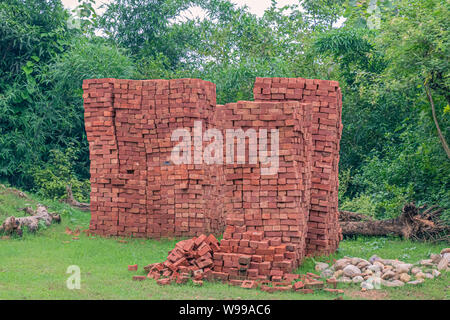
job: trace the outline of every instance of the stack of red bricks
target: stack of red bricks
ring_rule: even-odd
[[[258,142],[249,135],[249,144],[239,140],[236,145],[245,145],[245,160],[240,164],[237,152],[231,164],[225,163],[225,175],[228,187],[225,202],[226,228],[221,245],[222,251],[227,253],[215,256],[215,269],[229,274],[234,278],[245,276],[249,279],[266,279],[270,277],[281,278],[283,274],[298,266],[304,255],[305,240],[309,212],[310,156],[311,145],[310,124],[310,107],[296,102],[241,102],[227,104],[221,108],[221,126],[224,130],[240,128],[245,132],[252,130],[261,137],[260,129],[267,130],[267,154],[268,158],[278,148],[278,164],[269,159],[266,164],[251,159],[248,154],[258,154],[261,160],[261,140]],[[253,264],[246,270],[238,261],[241,254],[248,254]],[[272,146],[272,129],[276,129],[278,136],[278,146]],[[271,165],[274,171],[268,172]],[[248,152],[253,148],[253,153]]]
[[[339,146],[342,130],[341,114],[342,106],[341,90],[337,81],[296,78],[256,78],[254,89],[255,101],[297,101],[309,104],[312,108],[312,114],[311,131],[312,135],[311,170],[311,209],[309,215],[307,241],[306,249],[308,254],[328,254],[335,251],[341,238],[341,232],[338,220],[338,176]]]
[[[113,235],[158,238],[168,236],[179,236],[198,235],[204,232],[220,233],[224,227],[223,213],[220,209],[220,199],[223,195],[219,187],[223,182],[223,177],[212,167],[204,164],[176,165],[170,162],[170,155],[175,142],[171,141],[171,133],[178,128],[187,128],[193,131],[194,121],[201,121],[204,130],[214,110],[215,102],[215,86],[210,82],[194,79],[160,80],[147,80],[91,79],[83,82],[86,132],[90,147],[91,173],[91,219],[90,230],[101,235]]]
[[[210,174],[211,168],[202,163],[174,165],[171,161],[171,152],[177,142],[171,141],[171,135],[174,130],[181,128],[189,130],[189,134],[193,135],[195,121],[201,121],[203,131],[215,107],[215,86],[210,82],[194,79],[178,79],[174,80],[161,80],[151,81],[154,89],[144,94],[154,106],[155,114],[149,118],[149,122],[154,122],[154,128],[142,137],[148,143],[147,156],[148,175],[147,206],[148,214],[147,233],[149,237],[198,235],[204,232],[212,232],[216,233],[223,229],[222,213],[205,206],[205,189],[209,190],[210,197],[218,197],[218,190],[212,190],[209,186],[216,184]],[[194,144],[191,151],[194,152]]]
[[[251,279],[278,278],[299,264],[305,255],[329,253],[337,248],[340,238],[337,207],[339,144],[341,133],[341,96],[338,82],[297,78],[256,78],[254,92],[256,102],[242,101],[221,106],[216,105],[215,84],[197,79],[149,80],[91,79],[83,82],[86,130],[90,148],[91,170],[91,231],[100,235],[146,237],[157,238],[169,236],[198,236],[204,233],[219,234],[225,230],[221,253],[214,258],[214,270],[232,277],[246,277]],[[171,162],[171,151],[180,142],[170,139],[175,129],[186,129],[186,135],[194,136],[196,120],[201,124],[201,129],[215,128],[221,131],[226,141],[226,129],[254,130],[259,140],[248,138],[240,144],[245,145],[245,156],[234,154],[233,163],[226,163],[227,151],[224,145],[224,164],[207,164],[203,161],[177,165]],[[279,136],[279,158],[278,169],[268,174],[262,172],[275,165],[270,158],[274,149],[271,129],[277,129]],[[261,133],[258,129],[267,130],[267,149],[261,150]],[[198,148],[204,148],[207,142],[197,145],[194,140],[191,146],[192,155]],[[269,159],[268,163],[260,163],[261,151],[265,151]],[[249,151],[257,147],[258,160],[249,156]],[[240,258],[244,254],[251,258]]]
[[[281,281],[284,275],[290,272],[294,269],[294,263],[296,259],[295,245],[281,245],[281,238],[274,238],[270,240],[264,239],[263,232],[256,231],[238,232],[230,232],[233,230],[238,230],[243,228],[228,226],[224,235],[230,239],[221,241],[220,252],[214,253],[213,260],[214,258],[213,278],[224,280],[264,280]]]

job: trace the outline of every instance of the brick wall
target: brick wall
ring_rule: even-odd
[[[260,275],[295,268],[306,254],[331,253],[337,248],[340,238],[337,205],[339,142],[341,134],[341,93],[337,82],[296,78],[256,78],[254,90],[255,102],[243,101],[216,106],[215,84],[197,79],[147,80],[91,79],[83,82],[86,131],[90,148],[91,172],[91,231],[106,236],[132,236],[139,237],[192,236],[204,233],[224,233],[221,245],[223,254],[213,257],[217,272],[239,273],[239,256],[249,255],[251,273],[255,279]],[[251,165],[247,152],[253,145],[247,143],[245,164],[227,164],[224,145],[224,164],[197,163],[176,165],[171,162],[171,151],[178,141],[171,141],[171,134],[175,129],[184,128],[193,136],[195,121],[201,121],[203,133],[208,128],[220,129],[225,141],[226,129],[267,129],[270,155],[270,129],[279,129],[279,169],[276,174],[262,175],[260,170],[268,166],[257,162]],[[192,153],[199,147],[192,143]],[[203,142],[203,148],[210,142]]]

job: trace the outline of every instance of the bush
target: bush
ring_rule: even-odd
[[[66,186],[71,185],[74,197],[82,202],[89,202],[90,186],[89,180],[81,180],[76,175],[72,164],[74,159],[76,158],[76,151],[74,147],[68,147],[65,152],[55,149],[51,150],[49,160],[41,167],[31,169],[30,173],[34,180],[35,187],[34,191],[44,197],[56,200],[63,198],[66,194]]]

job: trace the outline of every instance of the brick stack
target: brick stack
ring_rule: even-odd
[[[198,235],[204,232],[219,232],[223,226],[222,212],[209,209],[205,206],[206,199],[215,196],[210,194],[218,191],[209,187],[216,182],[211,180],[210,169],[205,163],[176,165],[171,162],[171,152],[178,141],[171,141],[171,135],[174,130],[184,128],[189,130],[189,134],[193,136],[194,126],[195,121],[201,121],[203,131],[215,107],[215,87],[212,83],[196,79],[177,79],[175,80],[151,80],[149,91],[143,93],[146,100],[154,107],[155,115],[147,118],[149,122],[154,122],[154,129],[143,137],[147,144],[147,164],[149,168],[147,198],[148,204],[147,237],[179,236]],[[193,156],[196,146],[192,142],[191,151]]]
[[[279,273],[296,267],[306,254],[330,253],[336,249],[341,236],[338,221],[337,203],[339,144],[341,133],[341,94],[337,82],[296,78],[256,78],[254,92],[256,102],[239,102],[216,106],[215,84],[197,79],[145,80],[93,79],[83,81],[86,131],[90,147],[91,171],[91,231],[102,235],[148,237],[156,238],[170,236],[197,236],[203,233],[220,233],[225,229],[222,255],[218,255],[214,261],[216,271],[239,277],[244,276],[248,278],[278,277]],[[245,142],[245,157],[238,158],[235,151],[234,164],[226,163],[227,151],[224,143],[224,164],[207,164],[203,161],[195,162],[196,151],[202,151],[210,141],[190,141],[193,163],[177,165],[171,162],[171,151],[180,142],[170,140],[174,129],[186,129],[185,135],[194,136],[196,120],[201,124],[202,133],[209,128],[220,129],[226,143],[226,129],[255,130],[256,137],[261,138],[257,129],[267,129],[268,157],[271,150],[271,129],[279,129],[279,170],[272,174],[261,174],[270,164],[260,164],[259,159],[249,158],[249,149],[256,147],[259,155],[261,143]],[[241,259],[241,255],[248,255],[250,260]]]
[[[145,144],[143,138],[143,113],[141,109],[142,103],[142,94],[143,86],[141,81],[114,80],[114,113],[113,124],[116,133],[116,137],[119,171],[115,181],[111,182],[113,189],[118,191],[118,215],[117,236],[131,235],[138,237],[144,237],[146,233],[147,214],[146,205],[147,167],[145,153]]]
[[[103,235],[117,235],[120,203],[128,202],[126,198],[119,199],[119,189],[112,184],[117,185],[119,172],[118,149],[115,127],[114,123],[115,111],[113,107],[114,95],[114,79],[90,79],[83,82],[86,133],[90,151],[90,172],[91,192],[90,203],[91,213],[90,230]]]
[[[297,78],[256,78],[254,89],[254,95],[255,101],[298,101],[312,104],[312,135],[313,149],[312,153],[311,202],[311,210],[309,216],[306,250],[308,254],[327,254],[336,250],[341,239],[341,233],[338,221],[338,177],[339,143],[342,131],[341,115],[342,105],[342,98],[338,82],[334,81]]]
[[[91,79],[83,82],[85,105],[85,125],[90,148],[91,170],[91,231],[102,235],[148,237],[199,235],[204,231],[219,233],[225,226],[220,204],[220,188],[215,186],[223,183],[223,178],[217,170],[205,164],[190,164],[176,165],[171,162],[171,151],[178,142],[170,140],[172,131],[178,128],[188,128],[193,135],[194,121],[201,121],[204,131],[214,110],[215,102],[215,87],[212,83],[196,79],[154,80],[145,80]],[[194,153],[194,143],[190,152]]]
[[[235,140],[237,144],[245,145],[245,163],[239,164],[237,151],[233,164],[225,164],[226,181],[229,187],[226,200],[226,227],[221,244],[223,254],[214,255],[215,271],[227,273],[234,279],[266,279],[270,277],[281,280],[284,273],[289,272],[303,260],[309,210],[310,156],[311,142],[309,121],[310,109],[307,104],[301,108],[298,102],[242,102],[226,104],[222,109],[221,117],[223,130],[240,128],[247,134],[251,129],[255,129],[255,137],[262,138],[259,129],[267,129],[267,155],[270,159],[272,149],[271,129],[277,129],[279,134],[279,168],[272,174],[264,174],[261,170],[275,163],[262,164],[249,158],[249,151],[253,146],[260,156],[261,139],[258,143],[249,138],[247,142]],[[245,260],[252,264],[242,265],[242,255],[246,256]]]

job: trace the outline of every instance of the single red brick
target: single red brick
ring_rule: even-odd
[[[163,279],[158,279],[157,282],[158,285],[169,285],[171,283],[171,279],[169,278],[161,278]]]
[[[138,270],[138,266],[137,264],[135,265],[128,265],[128,271],[136,271]]]
[[[197,286],[202,286],[203,285],[203,281],[201,280],[192,280],[193,284]]]
[[[245,280],[245,282],[244,280],[241,286],[243,288],[249,289],[253,289],[258,287],[258,285],[256,281],[249,280]]]
[[[312,289],[299,289],[295,291],[301,293],[306,294],[313,294],[314,292],[314,290]]]
[[[142,281],[146,280],[146,276],[140,276],[134,275],[136,276],[133,276],[132,280],[137,281]]]
[[[335,289],[325,288],[322,290],[332,293],[340,293],[338,294],[344,293],[344,290],[339,289]]]

